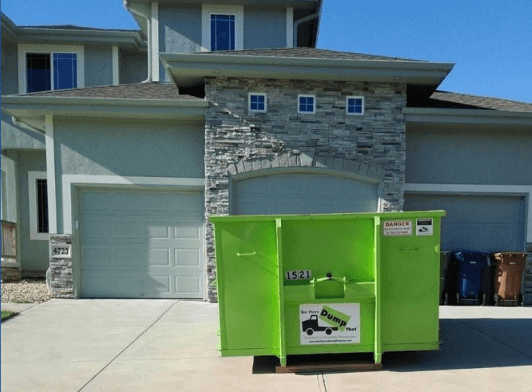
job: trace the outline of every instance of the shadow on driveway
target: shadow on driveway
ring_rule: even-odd
[[[442,370],[488,368],[514,366],[532,366],[532,319],[507,319],[473,318],[471,319],[440,319],[442,345],[439,351],[387,352],[383,354],[383,370],[398,372],[429,371]],[[289,361],[298,362],[312,362],[316,363],[357,361],[364,362],[372,361],[374,355],[366,353],[358,354],[334,354],[289,356]],[[275,373],[275,366],[279,366],[279,360],[275,357],[254,357],[253,374]]]

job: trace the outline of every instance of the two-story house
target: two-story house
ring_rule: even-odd
[[[445,209],[448,214],[442,225],[442,249],[507,250],[524,251],[532,246],[532,177],[532,104],[437,91],[438,87],[452,70],[452,64],[316,49],[321,11],[321,0],[257,2],[253,1],[138,0],[124,2],[147,38],[146,82],[92,87],[78,85],[73,88],[3,96],[2,110],[18,124],[28,124],[42,141],[47,201],[50,244],[69,247],[67,254],[49,256],[51,286],[57,297],[198,298],[216,300],[213,231],[206,219],[212,214],[273,214]],[[527,277],[528,302],[532,301],[530,266]]]

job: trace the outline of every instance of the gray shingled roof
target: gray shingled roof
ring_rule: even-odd
[[[262,56],[271,57],[313,58],[320,59],[332,59],[355,60],[387,61],[408,62],[426,62],[426,61],[376,55],[337,51],[322,49],[299,47],[297,48],[284,48],[262,49],[233,50],[206,52],[198,52],[197,55],[207,55],[211,54],[218,55]]]
[[[43,29],[66,30],[73,30],[94,31],[98,31],[117,32],[115,31],[124,32],[140,32],[140,30],[130,29],[120,29],[100,28],[88,27],[73,25],[39,25],[37,26],[18,26],[19,28],[28,29]]]
[[[124,99],[144,99],[165,100],[188,101],[203,101],[203,99],[194,96],[178,94],[178,91],[174,85],[154,82],[149,83],[127,84],[120,85],[103,86],[41,92],[26,94],[24,96],[40,97],[58,97],[93,98]]]
[[[435,91],[423,107],[440,108],[476,109],[494,110],[514,112],[532,112],[532,104],[523,102],[514,101],[503,99],[471,95],[440,91]]]

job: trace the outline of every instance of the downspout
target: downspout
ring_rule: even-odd
[[[298,38],[298,28],[300,24],[305,23],[318,18],[320,14],[319,13],[315,13],[310,15],[309,15],[294,22],[294,42],[293,46],[297,48]]]
[[[151,16],[142,13],[130,7],[127,0],[123,0],[123,4],[125,9],[133,14],[146,19],[147,23],[147,30],[148,52],[148,75],[147,79],[140,83],[148,83],[152,81],[152,76],[151,65],[152,61],[151,46],[152,37],[151,28]]]

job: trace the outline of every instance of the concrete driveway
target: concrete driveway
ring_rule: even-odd
[[[167,300],[53,300],[31,308],[2,324],[2,391],[84,391],[158,391],[270,391],[274,392],[351,391],[499,391],[503,390],[532,391],[532,308],[456,307],[440,307],[443,346],[440,352],[386,353],[383,358],[384,370],[364,373],[335,373],[308,375],[272,374],[252,358],[220,358],[216,350],[218,325],[217,305],[200,302]]]

